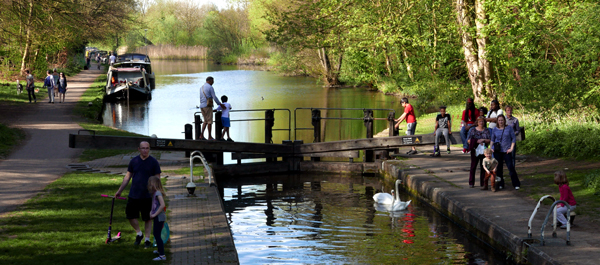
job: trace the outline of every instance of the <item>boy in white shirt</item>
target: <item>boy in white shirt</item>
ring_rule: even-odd
[[[225,139],[225,135],[226,133],[228,138],[227,141],[234,142],[231,138],[229,132],[230,122],[229,113],[232,108],[230,104],[226,101],[228,101],[228,97],[224,95],[221,98],[222,104],[215,110],[219,110],[222,111],[221,119],[223,127],[222,135],[221,140],[225,141],[223,140]]]

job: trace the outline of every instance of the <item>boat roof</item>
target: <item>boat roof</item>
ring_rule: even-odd
[[[117,62],[130,61],[137,61],[150,62],[150,58],[145,54],[137,53],[129,53],[125,54],[119,55],[117,57]]]
[[[120,68],[112,69],[110,70],[115,70],[119,72],[141,72],[141,69],[139,68],[129,67],[131,68]]]

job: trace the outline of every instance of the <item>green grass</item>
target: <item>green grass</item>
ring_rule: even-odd
[[[415,134],[429,134],[434,132],[436,117],[439,113],[439,112],[430,113],[418,116],[417,118],[417,126]],[[460,122],[463,109],[464,111],[464,106],[456,105],[447,106],[446,112],[451,115],[452,132],[457,137],[460,131]],[[405,126],[404,121],[400,126]]]
[[[120,231],[123,238],[118,242],[108,245],[104,243],[106,238],[110,213],[111,199],[99,196],[103,194],[114,194],[122,181],[122,176],[93,173],[69,173],[47,186],[42,192],[32,199],[28,200],[21,208],[0,219],[0,264],[99,264],[149,264],[154,256],[151,249],[133,246],[134,232],[125,217],[125,201],[116,200],[112,226],[113,235]]]
[[[94,82],[84,93],[75,108],[74,113],[83,117],[85,121],[78,124],[86,130],[93,130],[99,135],[126,136],[145,136],[113,128],[100,124],[97,118],[101,114],[103,103],[104,89],[106,82],[106,75],[100,75]],[[106,157],[130,153],[136,150],[104,149],[85,149],[79,159],[80,162],[84,162]],[[89,102],[94,103],[89,107]]]
[[[17,85],[15,80],[9,80],[11,81],[4,80],[0,80],[0,84],[8,83],[8,86],[0,85],[0,101],[16,103],[29,103],[28,93],[24,88],[23,93],[17,95]],[[43,99],[47,97],[47,90],[42,87],[43,82],[35,82],[35,87],[39,89],[39,93],[36,93],[36,97],[38,102],[43,102]],[[20,82],[24,87],[26,83],[25,82],[24,77]]]
[[[26,137],[22,130],[8,127],[0,123],[0,159],[6,158],[9,154],[13,147]]]
[[[587,216],[592,220],[598,220],[600,217],[600,192],[592,187],[585,187],[585,178],[590,172],[587,170],[574,170],[566,172],[569,180],[569,186],[577,203],[577,207],[574,211],[579,215],[583,215]],[[547,195],[551,195],[558,200],[560,197],[558,186],[553,182],[554,174],[538,174],[536,175],[520,175],[524,180],[536,184],[523,186],[521,188],[528,196],[537,201],[543,196]],[[548,205],[551,204],[550,200],[545,200],[543,204]]]

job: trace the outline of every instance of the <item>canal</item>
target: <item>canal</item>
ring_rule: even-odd
[[[405,211],[391,214],[373,206],[372,195],[382,189],[388,192],[393,188],[393,183],[385,183],[377,177],[307,174],[257,176],[219,180],[227,217],[229,221],[241,264],[504,264],[504,257],[498,254],[432,209],[405,194],[400,194],[402,200],[412,200],[411,206]],[[284,77],[265,71],[240,70],[235,66],[223,66],[194,61],[154,61],[153,66],[156,76],[156,88],[151,101],[107,103],[103,117],[106,125],[145,135],[155,134],[162,138],[183,138],[184,124],[193,124],[193,116],[199,104],[199,89],[208,75],[215,78],[214,86],[217,96],[227,95],[234,110],[265,109],[290,109],[293,116],[294,108],[369,108],[402,110],[399,99],[360,88],[328,89],[307,77]],[[325,141],[365,137],[366,130],[361,120],[327,120],[323,128]],[[231,136],[235,141],[264,142],[264,123],[260,121],[242,121],[231,123]],[[310,110],[298,110],[295,124],[285,111],[275,111],[275,128],[299,127],[304,128],[311,127]],[[296,131],[274,131],[273,143],[294,138],[312,142],[312,130]],[[363,116],[362,110],[346,111],[328,110],[321,115],[328,117],[359,118]],[[264,118],[264,112],[231,112],[231,120]],[[375,121],[375,130],[380,131],[388,127],[386,121]],[[388,111],[375,111],[375,117],[386,118]],[[225,164],[235,163],[225,154]]]

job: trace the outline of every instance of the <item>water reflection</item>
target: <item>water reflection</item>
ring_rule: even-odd
[[[399,264],[446,264],[450,263],[493,264],[502,264],[501,258],[496,256],[489,250],[468,242],[473,239],[437,213],[414,201],[407,210],[391,214],[379,211],[374,207],[372,197],[382,185],[377,178],[353,176],[307,175],[287,175],[283,176],[241,178],[220,181],[219,185],[222,189],[225,208],[241,264],[266,264],[275,263],[298,264]],[[408,196],[401,194],[401,200],[409,200]]]

